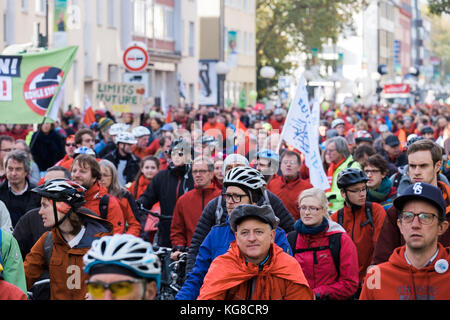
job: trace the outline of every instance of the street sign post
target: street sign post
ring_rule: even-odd
[[[126,68],[130,71],[134,72],[138,72],[144,70],[148,64],[149,58],[146,48],[137,44],[133,44],[126,49],[123,55],[123,62]]]

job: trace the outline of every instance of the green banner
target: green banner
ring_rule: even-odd
[[[53,105],[55,99],[71,67],[78,48],[76,45],[63,48],[36,53],[29,53],[13,55],[0,55],[0,123],[17,124],[22,124],[41,123],[44,116],[47,116]]]

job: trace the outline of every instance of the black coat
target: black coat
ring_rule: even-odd
[[[33,157],[34,162],[39,166],[40,171],[46,171],[50,167],[63,158],[65,154],[64,138],[59,134],[55,131],[50,131],[47,135],[40,131],[33,133],[30,145],[31,145],[31,153]]]
[[[121,157],[117,149],[107,154],[104,158],[104,159],[111,161],[118,169],[118,167],[120,160],[126,160],[126,165],[123,172],[123,176],[125,177],[126,181],[126,183],[132,182],[135,180],[136,176],[140,169],[140,158],[134,155],[135,154],[130,154],[128,155],[124,158]]]
[[[195,188],[190,165],[185,165],[181,167],[175,167],[171,164],[168,169],[158,172],[152,180],[145,191],[137,201],[144,206],[148,210],[152,208],[154,204],[160,201],[161,215],[171,217],[160,219],[158,226],[158,246],[171,247],[170,235],[171,219],[176,202],[183,194]]]
[[[214,225],[226,222],[226,218],[228,215],[225,200],[222,196],[222,214],[218,223],[216,220],[216,212],[220,195],[210,201],[203,211],[201,216],[197,224],[188,252],[186,268],[186,275],[193,268],[198,251],[200,246]],[[279,226],[287,233],[294,230],[294,226],[295,220],[279,198],[274,194],[268,190],[266,190],[268,199],[273,210],[276,216],[280,219]],[[257,205],[263,205],[265,201],[265,197],[261,197]]]
[[[8,180],[5,180],[0,186],[0,198],[5,204],[9,211],[13,227],[15,228],[16,225],[21,216],[22,216],[27,212],[32,209],[40,207],[41,197],[40,195],[30,190],[36,186],[28,181],[28,189],[21,195],[14,195],[10,190],[8,186]]]

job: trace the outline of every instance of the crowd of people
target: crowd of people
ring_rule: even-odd
[[[175,261],[187,251],[186,271],[176,300],[255,300],[450,299],[450,270],[450,232],[448,226],[450,207],[450,106],[440,104],[407,106],[343,104],[334,106],[324,102],[321,106],[320,124],[317,128],[324,172],[328,179],[329,189],[325,191],[314,186],[303,154],[280,139],[288,111],[283,105],[270,110],[249,107],[220,109],[214,106],[171,106],[165,115],[156,105],[149,112],[116,114],[97,108],[94,119],[88,120],[77,107],[62,113],[59,121],[37,125],[0,125],[0,299],[50,299],[54,300],[113,299],[153,300],[158,297],[162,265],[153,247],[171,248],[170,258]]]

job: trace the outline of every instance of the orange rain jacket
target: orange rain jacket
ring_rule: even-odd
[[[245,258],[241,254],[236,241],[234,241],[230,244],[230,248],[225,254],[218,257],[213,261],[205,278],[202,286],[200,290],[199,300],[314,300],[314,293],[310,288],[299,264],[293,257],[283,251],[276,244],[272,244],[270,251],[270,260],[263,265],[262,270],[258,265],[246,262]],[[254,288],[253,295],[248,297],[249,288],[252,284],[252,281],[256,281]]]

